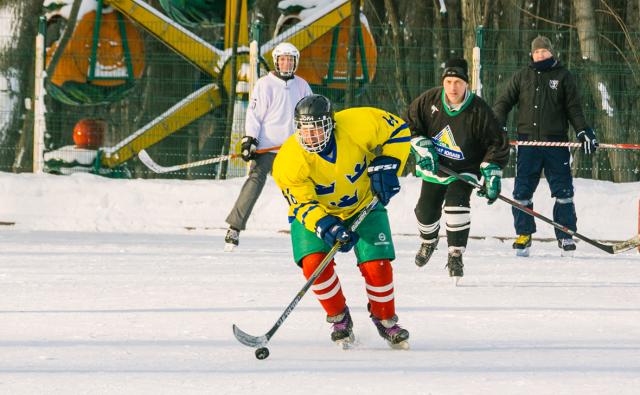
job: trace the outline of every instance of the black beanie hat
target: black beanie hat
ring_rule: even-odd
[[[453,58],[455,59],[450,59],[445,63],[445,67],[442,76],[442,80],[447,77],[456,77],[461,79],[468,83],[469,82],[468,71],[468,66],[466,60],[459,58]]]

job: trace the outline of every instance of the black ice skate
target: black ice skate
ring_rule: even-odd
[[[224,250],[225,252],[229,252],[233,251],[234,248],[239,245],[239,235],[240,231],[234,228],[230,227],[227,231],[225,238],[225,246]]]
[[[409,348],[408,338],[409,340],[409,332],[405,329],[402,328],[397,324],[398,318],[395,314],[391,319],[380,320],[372,316],[372,320],[382,338],[385,339],[391,348],[405,350]]]
[[[532,240],[531,235],[519,235],[515,242],[513,243],[512,248],[516,250],[516,255],[523,257],[529,257],[529,249],[532,244]]]
[[[327,322],[333,324],[333,331],[331,334],[331,340],[338,345],[339,345],[344,349],[348,349],[353,343],[355,339],[352,331],[353,323],[352,319],[351,319],[348,307],[345,307],[342,313],[334,316],[327,316]]]
[[[558,241],[558,245],[560,249],[561,247],[561,256],[566,257],[573,257],[574,253],[576,249],[576,245],[573,239],[569,238],[564,238],[566,239],[559,239]]]
[[[415,257],[415,264],[419,267],[425,266],[431,257],[437,246],[438,238],[430,240],[426,240],[422,239],[421,245]]]
[[[463,264],[462,254],[464,250],[459,248],[453,247],[449,247],[448,261],[446,266],[448,269],[449,275],[454,281],[454,285],[457,285],[459,280],[463,277],[464,274],[463,269],[464,265]]]

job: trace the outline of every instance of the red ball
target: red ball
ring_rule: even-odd
[[[99,148],[103,143],[106,128],[106,124],[103,120],[87,119],[83,119],[78,121],[73,130],[73,140],[76,146],[80,148],[93,149]]]

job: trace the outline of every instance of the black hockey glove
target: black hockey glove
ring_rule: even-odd
[[[341,243],[339,251],[344,252],[350,251],[359,240],[359,235],[355,232],[349,230],[339,218],[331,215],[327,215],[316,222],[316,235],[323,240],[329,245],[333,247],[337,241]]]
[[[401,161],[396,158],[388,156],[378,156],[370,164],[368,168],[368,174],[370,178],[372,191],[374,195],[376,195],[381,203],[385,206],[387,205],[392,197],[400,191],[400,186],[397,174]]]
[[[256,138],[249,136],[244,136],[241,141],[241,156],[243,160],[247,162],[255,158],[255,154],[258,143],[258,141]]]
[[[594,130],[591,128],[587,128],[580,131],[576,134],[577,138],[582,144],[585,154],[590,154],[595,153],[596,149],[597,149],[599,144],[596,137]]]

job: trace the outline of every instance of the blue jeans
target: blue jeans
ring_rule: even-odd
[[[577,220],[573,201],[574,191],[571,172],[569,148],[563,147],[549,147],[519,146],[517,152],[516,173],[513,197],[522,204],[533,209],[532,197],[538,185],[542,170],[549,184],[552,197],[556,198],[553,211],[553,217],[554,221],[576,232]],[[514,225],[517,234],[532,234],[536,232],[535,218],[513,207]],[[556,239],[571,238],[568,234],[555,228]]]

